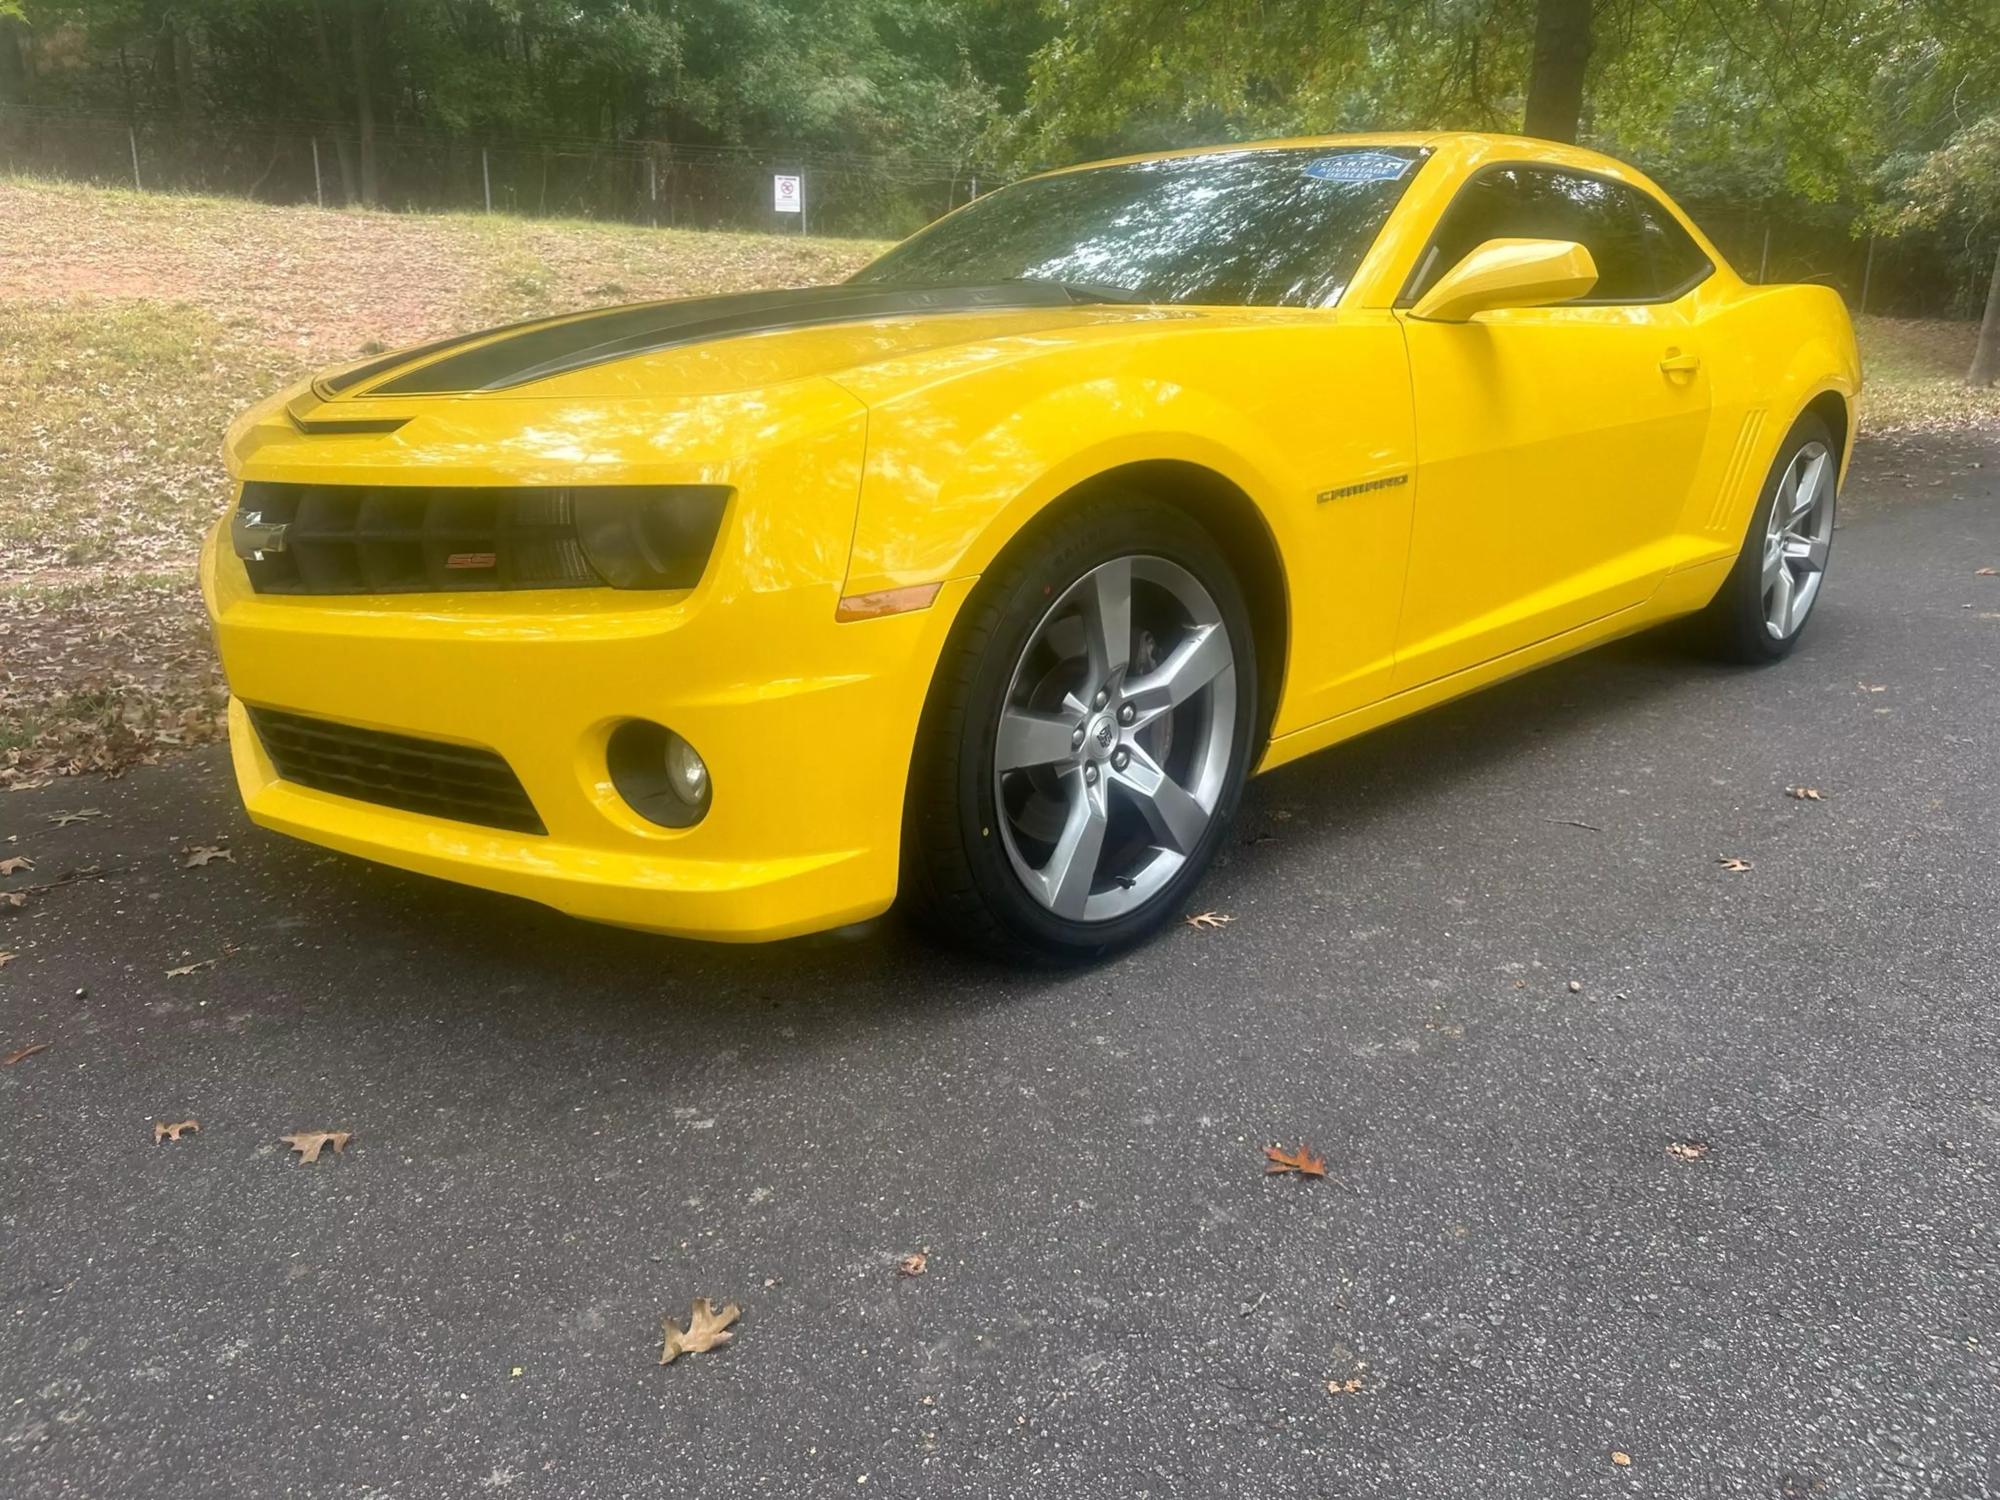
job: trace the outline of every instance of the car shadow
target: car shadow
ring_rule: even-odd
[[[617,1005],[666,1001],[698,1021],[811,995],[874,1009],[944,1012],[1026,1001],[1079,982],[1095,971],[1025,966],[956,952],[935,942],[897,914],[825,934],[748,947],[689,941],[591,924],[529,903],[338,857],[316,856],[309,879],[338,904],[367,911],[378,942],[453,972],[483,971],[512,989],[552,987],[574,1004],[591,997]],[[1707,674],[1727,677],[1733,669],[1703,663],[1668,636],[1655,634],[1600,648],[1378,730],[1253,780],[1224,857],[1232,862],[1281,809],[1286,816],[1285,845],[1292,850],[1345,839],[1417,799],[1622,716]]]

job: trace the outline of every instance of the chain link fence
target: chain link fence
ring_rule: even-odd
[[[383,129],[374,140],[375,202],[391,209],[486,211],[536,217],[581,217],[663,226],[900,238],[1005,179],[980,165],[905,157],[630,141],[614,143],[556,139],[474,141],[438,134]],[[350,125],[301,121],[248,125],[156,116],[127,119],[0,106],[0,172],[333,207],[363,201],[367,168],[360,138]],[[1874,237],[1860,231],[1860,210],[1848,204],[1682,200],[1684,205],[1739,271],[1752,281],[1813,281],[1836,287],[1858,311],[1910,317],[1975,317],[1982,306],[1989,259],[1928,236]],[[776,211],[774,178],[799,177],[803,212]]]
[[[552,138],[482,142],[441,135],[383,130],[373,138],[374,202],[390,209],[488,211],[539,217],[580,217],[654,225],[899,238],[994,186],[1000,179],[974,165],[916,158],[631,141],[613,143]],[[0,171],[109,185],[335,207],[364,201],[369,162],[353,127],[304,121],[250,125],[157,117],[128,119],[0,107]],[[777,212],[773,180],[780,175],[801,178],[802,212]]]

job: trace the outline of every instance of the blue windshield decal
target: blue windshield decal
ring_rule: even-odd
[[[1358,184],[1399,180],[1412,164],[1409,158],[1376,151],[1357,150],[1313,160],[1303,168],[1305,175],[1323,181],[1347,184]]]

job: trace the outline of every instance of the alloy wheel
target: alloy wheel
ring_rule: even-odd
[[[1786,640],[1804,624],[1821,585],[1829,551],[1834,514],[1834,465],[1829,449],[1820,442],[1808,442],[1795,454],[1777,486],[1768,519],[1762,566],[1762,594],[1766,629],[1774,640]]]
[[[1157,895],[1197,850],[1229,782],[1238,691],[1234,648],[1220,611],[1208,591],[1190,571],[1162,557],[1115,557],[1090,570],[1057,598],[1032,632],[1016,663],[995,736],[993,775],[1002,841],[1012,868],[1034,900],[1060,918],[1078,922],[1110,921],[1135,910]]]

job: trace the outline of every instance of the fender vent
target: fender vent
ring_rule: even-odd
[[[1752,461],[1758,450],[1758,440],[1766,415],[1765,409],[1756,408],[1747,412],[1733,451],[1719,486],[1715,502],[1707,521],[1707,530],[1720,533],[1727,530]]]

